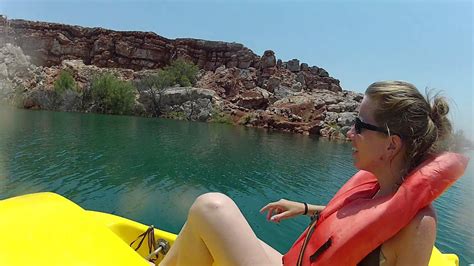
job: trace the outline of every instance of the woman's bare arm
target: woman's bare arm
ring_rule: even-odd
[[[284,219],[295,217],[295,216],[304,214],[305,210],[305,205],[301,202],[290,201],[285,199],[281,199],[278,201],[270,203],[263,207],[260,211],[262,213],[267,212],[267,220],[278,222]],[[306,215],[312,215],[316,212],[322,211],[326,206],[307,204],[308,208]]]
[[[436,237],[436,215],[434,210],[430,205],[420,211],[412,220],[411,222],[392,238],[382,245],[382,250],[387,260],[383,265],[401,265],[426,266],[429,262]]]

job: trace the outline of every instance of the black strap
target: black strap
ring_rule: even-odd
[[[141,246],[145,238],[148,236],[148,246],[149,252],[150,254],[153,250],[154,251],[155,242],[154,235],[154,227],[152,224],[146,231],[138,236],[134,241],[130,243],[130,247],[138,240],[140,239],[140,241],[138,245],[135,249],[136,252]]]
[[[332,242],[332,237],[330,237],[314,254],[310,256],[310,261],[313,262],[324,252],[331,246]]]

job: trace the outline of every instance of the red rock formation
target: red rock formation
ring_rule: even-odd
[[[137,70],[159,68],[169,64],[171,60],[178,58],[185,58],[195,63],[201,68],[208,70],[213,70],[222,65],[229,67],[247,68],[257,63],[260,58],[242,44],[200,40],[196,39],[168,39],[151,32],[121,31],[116,31],[99,28],[89,28],[53,23],[37,22],[22,20],[8,20],[0,15],[0,43],[10,42],[22,48],[26,55],[30,55],[34,64],[45,66],[59,65],[63,59],[81,59],[86,64],[90,64],[102,67],[117,67]]]
[[[69,100],[59,107],[50,104],[56,95],[52,92],[53,84],[62,69],[71,70],[80,90],[87,89],[95,74],[111,71],[122,79],[137,82],[143,77],[152,73],[156,73],[156,69],[168,65],[173,59],[183,58],[193,62],[201,68],[196,85],[197,88],[213,90],[216,94],[211,100],[187,101],[181,104],[172,104],[164,111],[190,110],[189,119],[205,120],[210,117],[211,109],[217,113],[221,112],[238,124],[299,133],[320,135],[331,138],[344,138],[344,133],[349,129],[355,114],[355,109],[363,96],[342,91],[338,80],[329,76],[328,72],[322,68],[315,66],[310,67],[296,59],[285,62],[276,59],[274,51],[266,50],[261,58],[240,44],[189,39],[179,39],[171,40],[150,32],[122,32],[96,28],[88,28],[58,24],[20,20],[8,20],[0,15],[0,78],[4,78],[11,88],[24,88],[20,93],[25,95],[24,107],[57,110],[84,111],[94,111],[94,106],[78,105]],[[139,95],[134,112],[139,115],[151,115],[149,109],[150,95],[145,93]],[[10,100],[15,97],[15,89],[10,89],[3,93]],[[31,59],[34,64],[47,67],[38,67],[25,63]],[[12,45],[3,45],[8,42],[20,46],[22,49]],[[32,58],[27,60],[22,50]],[[80,59],[73,61],[67,59]]]

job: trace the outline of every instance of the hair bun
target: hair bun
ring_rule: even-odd
[[[447,115],[449,112],[449,105],[444,97],[436,96],[433,101],[431,109],[430,117],[434,124],[438,130],[438,139],[444,139],[450,135],[452,130],[452,127]]]
[[[432,104],[430,117],[438,128],[440,126],[440,122],[444,119],[449,112],[449,106],[447,102],[444,97],[435,97],[433,104]]]

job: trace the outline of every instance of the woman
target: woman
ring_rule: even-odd
[[[270,221],[276,222],[302,214],[316,216],[320,213],[325,219],[317,220],[308,228],[284,257],[269,245],[258,239],[235,203],[225,195],[218,193],[208,193],[198,197],[190,209],[188,218],[172,248],[160,265],[211,265],[215,260],[215,265],[282,265],[282,256],[284,265],[308,265],[316,262],[321,254],[334,252],[330,246],[341,245],[335,240],[341,237],[336,234],[322,240],[324,220],[343,220],[345,216],[352,217],[390,206],[391,197],[399,188],[407,174],[430,155],[437,152],[438,144],[450,134],[451,126],[446,116],[449,110],[448,106],[443,98],[436,97],[432,103],[426,100],[412,84],[398,81],[375,82],[367,89],[359,110],[359,115],[355,124],[347,134],[353,145],[353,158],[355,167],[373,174],[376,178],[373,184],[354,195],[347,197],[348,183],[335,196],[340,203],[334,204],[334,198],[328,207],[290,201],[283,199],[269,204],[262,208],[260,212],[268,212],[267,217]],[[436,219],[433,207],[418,208],[402,229],[381,241],[372,243],[369,251],[361,250],[353,259],[359,261],[358,265],[427,265],[436,237]],[[356,197],[363,194],[364,204],[370,204],[363,208],[358,205],[356,213],[344,213],[341,206],[361,201]],[[365,244],[352,245],[355,249]],[[332,257],[336,259],[338,250]],[[369,218],[376,221],[382,218]],[[316,241],[324,241],[316,245]],[[359,235],[367,234],[362,231]],[[346,223],[345,227],[352,227]],[[338,255],[345,256],[345,252]]]

